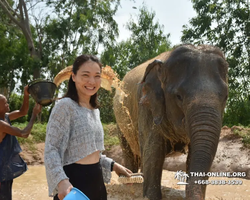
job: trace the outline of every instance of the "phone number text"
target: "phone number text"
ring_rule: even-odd
[[[243,181],[239,180],[198,180],[194,181],[195,184],[204,185],[242,185],[243,183]]]

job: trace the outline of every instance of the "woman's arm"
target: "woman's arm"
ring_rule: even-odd
[[[105,183],[109,183],[111,179],[111,164],[113,161],[114,160],[105,156],[107,155],[102,155],[100,152],[100,163],[102,167],[103,177]]]
[[[130,177],[132,173],[130,170],[115,162],[114,161],[113,159],[109,158],[104,155],[101,154],[100,163],[102,167],[104,181],[105,183],[109,183],[111,178],[111,172],[112,170],[115,171],[118,176],[123,175],[127,177]]]
[[[127,177],[130,177],[132,173],[132,171],[119,164],[115,162],[114,163],[113,167],[113,171],[115,171],[118,176],[123,175]]]
[[[67,104],[63,102],[58,102],[53,109],[48,122],[47,127],[44,156],[44,164],[45,164],[47,180],[49,188],[49,195],[52,196],[54,192],[57,188],[59,183],[63,183],[62,180],[69,180],[65,173],[63,169],[63,165],[64,153],[67,147],[68,142],[69,138],[70,128],[70,110]]]

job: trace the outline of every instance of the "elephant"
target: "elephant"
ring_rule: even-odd
[[[122,149],[126,167],[130,168],[133,172],[137,172],[140,167],[144,176],[143,189],[143,196],[151,200],[155,200],[162,199],[161,188],[161,181],[163,164],[166,156],[170,156],[177,152],[182,153],[187,153],[186,168],[186,172],[188,176],[185,192],[186,199],[193,200],[205,199],[206,188],[205,184],[196,184],[198,180],[208,180],[208,177],[191,176],[191,172],[208,173],[216,153],[220,135],[224,111],[228,95],[228,65],[223,53],[218,47],[210,45],[201,45],[183,44],[176,47],[171,51],[164,52],[158,56],[143,63],[128,72],[123,79],[120,88],[116,93],[113,100],[113,106],[119,134],[120,144]]]

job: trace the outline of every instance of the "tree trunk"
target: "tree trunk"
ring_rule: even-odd
[[[9,99],[9,95],[8,88],[6,87],[0,87],[0,94],[4,95],[7,99]]]
[[[32,58],[39,61],[41,60],[41,52],[38,52],[35,47],[30,27],[28,12],[26,5],[27,4],[23,1],[25,0],[19,0],[19,2],[18,6],[16,10],[13,10],[13,9],[6,0],[1,0],[0,3],[0,8],[1,6],[3,10],[11,20],[14,23],[21,29],[26,39],[29,51]],[[35,67],[33,73],[34,79],[39,78],[40,76],[40,66],[36,66],[38,67]],[[18,14],[16,11],[17,9],[19,12]]]

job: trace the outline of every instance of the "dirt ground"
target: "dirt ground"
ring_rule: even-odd
[[[232,127],[234,128],[223,127],[215,159],[211,168],[211,171],[216,172],[246,172],[247,176],[243,179],[238,177],[234,178],[236,180],[242,180],[242,185],[207,185],[206,200],[225,200],[245,200],[250,199],[250,150],[242,146],[241,138],[232,133],[232,129],[240,129],[240,127]],[[21,154],[24,159],[29,165],[29,170],[14,181],[13,190],[13,199],[24,200],[30,200],[34,199],[39,200],[49,200],[47,193],[47,186],[44,166],[43,165],[43,160],[44,142],[36,146],[37,150],[30,151],[24,146]],[[178,180],[174,178],[176,171],[181,170],[185,171],[186,154],[174,157],[165,158],[164,168],[162,178],[162,189],[163,199],[168,199],[175,200],[184,199],[185,195],[185,186],[181,185],[177,185]],[[143,200],[142,189],[142,184],[134,184],[128,185],[119,183],[117,175],[113,172],[111,183],[107,185],[108,199],[113,200],[133,200],[131,199],[139,200]],[[112,158],[123,165],[122,153],[119,146],[115,146],[103,153]],[[208,180],[232,180],[232,178],[221,178],[215,177]]]

